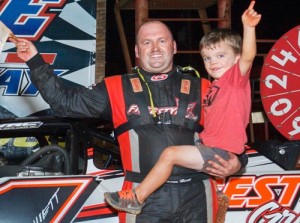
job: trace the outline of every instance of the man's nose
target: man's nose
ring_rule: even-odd
[[[157,43],[153,43],[153,50],[155,51],[159,49],[159,44]]]

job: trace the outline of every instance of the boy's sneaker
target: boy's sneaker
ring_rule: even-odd
[[[227,210],[229,206],[229,199],[227,195],[220,191],[217,192],[218,202],[218,207],[216,219],[216,223],[223,223],[225,222],[225,218]]]
[[[135,194],[134,189],[130,190],[127,190],[115,192],[105,192],[104,195],[105,198],[108,203],[114,208],[118,210],[127,212],[133,214],[137,215],[138,214],[141,212],[143,205],[140,204],[137,199]]]

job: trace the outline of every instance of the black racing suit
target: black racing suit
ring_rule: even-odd
[[[132,187],[134,182],[139,183],[153,166],[158,159],[163,149],[171,145],[194,145],[194,134],[198,127],[201,111],[201,80],[188,74],[183,74],[180,68],[176,67],[167,74],[151,74],[140,69],[141,77],[136,70],[135,74],[120,76],[121,86],[112,81],[105,80],[90,89],[83,87],[66,87],[61,79],[55,76],[50,66],[44,62],[39,54],[27,62],[30,69],[32,82],[38,89],[45,100],[57,116],[80,118],[86,117],[101,118],[113,122],[115,127],[119,125],[116,120],[119,112],[123,114],[123,121],[127,120],[129,124],[118,133],[118,137],[123,165],[126,175],[123,189]],[[213,208],[215,200],[213,199],[215,192],[207,175],[183,167],[174,167],[171,177],[165,184],[147,199],[142,213],[136,217],[126,214],[120,214],[120,222],[155,222],[202,223],[212,222]],[[121,88],[122,96],[111,97],[114,92],[114,87]],[[114,109],[121,104],[123,99],[123,108]],[[138,123],[134,122],[130,124],[130,120],[138,120],[142,117]],[[151,109],[154,108],[156,114],[155,118]],[[240,160],[245,161],[246,157],[242,156]],[[139,89],[135,89],[136,82]]]

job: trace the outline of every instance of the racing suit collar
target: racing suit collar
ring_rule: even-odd
[[[166,73],[151,73],[139,67],[134,68],[134,71],[137,72],[137,69],[144,77],[146,82],[161,81],[165,80],[173,76],[174,74],[179,72],[179,67],[174,66],[172,70]]]

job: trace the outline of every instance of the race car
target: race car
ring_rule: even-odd
[[[104,124],[90,120],[93,125],[89,125],[89,120],[61,119],[53,117],[29,117],[25,118],[0,119],[0,222],[92,222],[96,219],[110,219],[103,222],[117,222],[117,212],[111,209],[104,203],[103,192],[113,188],[118,189],[122,182],[123,173],[121,166],[119,152],[117,144],[110,132],[105,127],[97,128]]]
[[[117,212],[106,204],[103,196],[104,192],[120,190],[124,177],[118,146],[114,138],[110,128],[105,128],[105,124],[85,120],[63,119],[52,117],[29,117],[27,118],[1,119],[0,124],[0,222],[31,222],[35,223],[50,222],[89,222],[118,223]],[[299,222],[300,198],[300,164],[299,159],[300,143],[296,141],[288,142],[271,141],[256,145],[256,149],[247,146],[249,161],[245,169],[235,175],[223,180],[218,180],[218,187],[230,198],[230,204],[226,216],[226,223]]]

